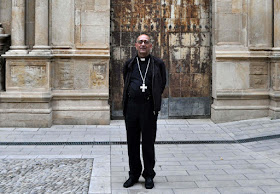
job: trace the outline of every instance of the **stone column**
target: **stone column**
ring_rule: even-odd
[[[280,2],[279,0],[275,0],[277,1],[274,1],[274,49],[279,50],[280,52]]]
[[[25,2],[26,4],[25,0],[12,0],[12,16],[11,27],[12,25],[11,34],[11,46],[10,48],[12,53],[27,54],[27,46],[25,46]]]
[[[249,15],[248,20],[249,18],[248,24],[249,48],[252,50],[258,50],[262,51],[268,49],[269,51],[272,47],[273,41],[273,1],[271,0],[249,0]]]
[[[1,92],[4,88],[5,73],[4,70],[4,59],[0,56],[0,90]],[[10,37],[9,36],[8,34],[4,34],[4,31],[2,27],[2,25],[0,22],[0,55],[3,54],[4,52],[4,48],[5,44],[4,43],[6,38]]]
[[[47,54],[50,53],[50,50],[48,38],[49,38],[48,27],[49,21],[48,23],[49,4],[49,0],[36,0],[35,3],[35,44],[31,53],[30,54],[38,53],[43,54],[43,53]]]
[[[271,64],[271,87],[270,100],[271,98],[270,105],[269,116],[274,119],[279,119],[280,117],[280,2],[279,0],[275,0],[274,3],[274,31],[274,44],[272,57]]]

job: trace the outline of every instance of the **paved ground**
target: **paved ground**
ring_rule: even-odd
[[[151,190],[144,189],[144,180],[141,178],[139,183],[129,189],[125,189],[121,186],[127,177],[128,165],[127,149],[126,145],[106,144],[95,145],[94,142],[126,142],[124,121],[112,121],[109,126],[54,126],[50,128],[0,128],[0,193],[40,193],[44,191],[51,194],[54,189],[58,193],[122,193],[126,194],[135,193],[170,193],[174,194],[189,193],[280,193],[280,138],[276,135],[280,135],[280,120],[271,120],[267,117],[253,120],[216,124],[207,119],[201,120],[158,120],[157,142],[164,141],[169,144],[156,144],[156,168],[155,188]],[[93,142],[88,145],[56,145],[48,142]],[[34,145],[15,145],[20,142],[34,142]],[[46,145],[39,145],[35,142],[46,142]]]

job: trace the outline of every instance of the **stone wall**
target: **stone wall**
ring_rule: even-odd
[[[110,12],[110,0],[97,0],[93,1],[83,0],[7,0],[3,0],[1,4],[1,11],[5,8],[6,12],[3,25],[11,35],[12,40],[10,50],[3,55],[7,61],[6,68],[6,89],[0,93],[0,126],[41,127],[48,127],[54,124],[108,124],[110,120],[110,108],[108,104],[109,94],[109,62],[110,54],[109,50]]]
[[[110,0],[0,0],[0,22],[5,30],[1,34],[11,34],[11,46],[9,51],[2,55],[6,60],[5,79],[5,87],[1,87],[0,98],[0,126],[41,127],[47,127],[53,124],[108,124],[110,120],[109,91],[110,28]],[[187,10],[177,5],[202,5],[201,2],[211,2],[212,12],[212,38],[212,91],[213,103],[211,107],[211,118],[216,122],[221,122],[262,117],[280,118],[280,1],[266,0],[188,0],[184,1],[176,0],[176,10]],[[175,7],[170,0],[166,1],[149,0],[144,2],[158,6],[170,5],[167,10],[162,9],[164,14],[176,17],[175,12],[168,12],[169,8],[174,11]],[[140,26],[140,29],[151,28],[156,38],[157,20],[151,20],[151,25]],[[177,38],[172,32],[166,44],[176,45]],[[175,30],[177,25],[168,25],[162,25],[162,31]],[[124,23],[123,28],[130,28],[131,23],[127,20],[118,22]],[[167,61],[174,62],[158,48],[160,57],[168,57]],[[179,37],[183,35],[184,20],[180,20],[181,29]],[[113,36],[111,44],[113,49],[117,45]],[[127,5],[122,11],[129,11],[133,6]],[[116,52],[125,53],[125,50],[115,49]],[[114,20],[111,30],[116,28]],[[191,30],[194,24],[187,25]],[[159,38],[160,43],[166,39]],[[151,15],[157,13],[150,10]],[[199,16],[204,17],[202,11]],[[4,75],[0,73],[2,81]],[[206,26],[203,22],[200,27]],[[203,88],[204,83],[198,87]],[[182,45],[181,50],[186,45]]]
[[[270,116],[276,118],[280,118],[279,105],[279,88],[276,86],[279,80],[277,76],[279,60],[279,49],[277,49],[279,42],[279,36],[275,36],[273,41],[273,36],[279,27],[280,17],[276,17],[279,15],[279,2],[276,0],[273,7],[273,0],[225,0],[227,1],[213,0],[213,31],[215,31],[215,35],[213,39],[214,44],[213,49],[214,53],[213,64],[213,74],[212,78],[214,103],[212,105],[211,118],[216,122],[221,122],[246,119]]]

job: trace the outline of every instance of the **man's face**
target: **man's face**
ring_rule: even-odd
[[[152,44],[151,44],[149,36],[145,35],[140,35],[137,39],[136,44],[135,42],[135,46],[138,52],[138,56],[141,57],[145,57],[149,55],[150,53],[151,47],[152,49]]]

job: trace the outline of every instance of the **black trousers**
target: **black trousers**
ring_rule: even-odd
[[[154,114],[153,109],[153,103],[151,99],[143,101],[136,101],[129,98],[127,106],[125,120],[127,135],[128,150],[129,162],[129,169],[130,167],[129,175],[134,177],[139,178],[141,174],[145,178],[149,177],[154,178],[155,174],[154,168],[155,164],[155,150],[154,145],[156,137],[157,121],[157,114]],[[141,134],[142,136],[142,150],[144,165],[144,170],[142,174],[142,166],[140,158],[140,144]]]

